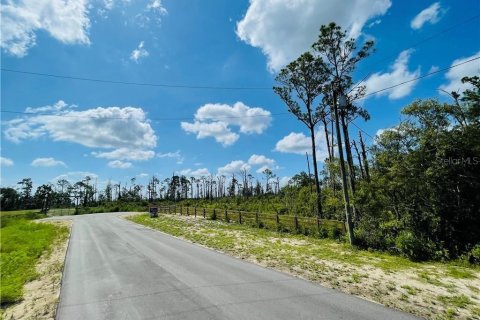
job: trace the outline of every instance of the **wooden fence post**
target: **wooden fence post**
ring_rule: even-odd
[[[203,218],[206,218],[206,210],[207,209],[203,208]]]
[[[213,212],[213,218],[214,216],[216,220],[216,210],[214,207]]]
[[[276,222],[277,230],[280,224],[278,212],[276,212]]]
[[[228,222],[228,213],[226,208],[224,211],[225,221]]]
[[[294,227],[297,232],[299,228],[298,222],[298,218],[295,214],[294,219]]]
[[[186,213],[188,217],[189,213],[189,207],[187,207],[187,213]]]
[[[194,209],[194,213],[196,219],[197,216],[197,207],[195,206]]]
[[[317,216],[316,220],[317,224],[317,232],[320,232],[320,220],[318,216]]]
[[[257,212],[255,212],[255,221],[258,228],[259,225],[259,213]]]
[[[242,214],[240,210],[239,213],[239,223],[242,224]]]

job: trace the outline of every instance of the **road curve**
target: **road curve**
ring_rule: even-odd
[[[65,267],[56,319],[190,319],[194,320],[211,319],[361,319],[368,320],[383,319],[417,319],[411,315],[396,311],[377,304],[243,261],[161,233],[122,219],[118,214],[94,214],[73,217],[74,222]]]

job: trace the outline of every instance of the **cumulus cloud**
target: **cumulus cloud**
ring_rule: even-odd
[[[450,69],[445,75],[448,82],[440,86],[439,89],[443,90],[449,93],[454,92],[462,93],[466,89],[469,87],[469,84],[461,82],[461,79],[466,76],[472,76],[480,74],[480,65],[477,60],[469,63],[466,63],[454,68]],[[469,57],[464,57],[454,60],[451,65],[456,65],[467,61],[480,56],[480,51]]]
[[[36,45],[36,32],[43,31],[64,44],[89,44],[88,30],[90,26],[90,22],[88,15],[87,0],[22,0],[17,2],[9,1],[2,3],[0,10],[0,14],[2,22],[1,33],[1,46],[5,53],[18,57],[22,57],[27,54],[29,49]]]
[[[194,170],[190,169],[185,169],[180,171],[179,174],[182,175],[189,177],[195,177],[197,178],[203,176],[210,176],[210,173],[208,169],[206,168],[201,168]]]
[[[62,141],[80,144],[87,147],[104,148],[131,148],[138,149],[155,147],[157,138],[142,108],[128,107],[98,107],[81,111],[69,110],[52,115],[39,115],[14,119],[6,122],[5,138],[13,142],[18,143],[24,140],[46,136],[55,141]]]
[[[379,92],[374,95],[379,96],[388,95],[388,99],[398,99],[406,96],[411,93],[418,81],[411,81],[412,80],[416,78],[420,75],[420,67],[413,71],[408,70],[408,63],[413,50],[409,49],[401,52],[391,67],[390,66],[391,71],[384,73],[373,73],[365,82],[366,90],[366,94],[407,81],[411,82],[405,84],[392,89]]]
[[[91,152],[95,157],[108,159],[127,160],[147,160],[153,157],[155,153],[149,149],[155,147],[157,138],[142,108],[126,107],[101,107],[79,111],[73,110],[62,101],[58,101],[54,106],[48,106],[37,108],[29,108],[33,113],[48,110],[57,110],[53,115],[40,115],[18,118],[5,122],[6,129],[4,130],[5,138],[15,143],[19,143],[25,140],[35,139],[41,137],[47,137],[55,141],[61,141],[75,143],[88,147],[95,148],[114,149],[106,152]]]
[[[276,166],[276,164],[275,160],[268,158],[263,155],[260,155],[254,154],[248,159],[248,164],[252,166],[261,166],[255,172],[260,173],[267,169],[273,170],[278,168],[278,166]]]
[[[31,163],[32,166],[37,167],[50,167],[61,166],[66,167],[66,165],[63,161],[57,160],[52,157],[47,157],[49,158],[40,158],[34,159]]]
[[[311,142],[311,138],[302,133],[291,132],[291,133],[283,138],[277,142],[274,150],[279,152],[296,154],[305,155],[305,153],[311,154],[312,146]],[[326,142],[324,133],[319,129],[316,134],[315,142],[317,151],[317,159],[322,160],[328,157],[328,151],[326,147]]]
[[[92,155],[98,158],[113,159],[123,160],[140,161],[149,160],[155,156],[155,152],[151,150],[138,150],[126,148],[120,148],[109,152],[92,152]]]
[[[195,118],[193,123],[185,122],[181,122],[182,129],[188,133],[193,133],[197,135],[197,139],[202,139],[208,137],[212,137],[224,146],[229,146],[236,142],[240,136],[238,133],[232,131],[232,126],[239,127],[239,133],[250,134],[262,134],[270,124],[272,119],[270,112],[264,109],[256,107],[249,107],[241,102],[237,102],[232,106],[225,104],[207,104],[199,108],[195,114]]]
[[[161,153],[157,153],[157,157],[160,158],[172,158],[176,160],[177,164],[182,164],[184,160],[184,158],[181,154],[180,150],[178,150],[174,152]]]
[[[116,160],[108,162],[108,166],[112,168],[121,169],[126,169],[131,167],[132,165],[132,163],[130,162],[124,162],[120,160]]]
[[[135,49],[131,52],[130,59],[137,63],[142,59],[149,56],[149,52],[144,48],[144,41],[141,41],[136,49]]]
[[[372,19],[384,15],[391,6],[391,0],[345,0],[341,2],[334,0],[303,0],[299,1],[283,0],[251,0],[246,13],[241,21],[237,22],[236,33],[241,40],[254,47],[260,48],[267,58],[269,71],[275,72],[307,50],[317,38],[320,27],[334,21],[349,31],[350,36],[357,37],[366,23]]]
[[[436,2],[427,8],[423,10],[413,18],[410,24],[410,25],[412,29],[420,29],[426,23],[434,24],[438,22],[441,18],[441,14],[442,12],[441,7],[439,2]]]
[[[3,166],[13,166],[14,164],[13,160],[10,159],[5,157],[0,157],[0,165]]]
[[[247,171],[251,169],[251,166],[247,163],[241,160],[234,160],[222,167],[218,168],[218,174],[223,175],[228,175],[241,173],[243,170],[247,170]]]

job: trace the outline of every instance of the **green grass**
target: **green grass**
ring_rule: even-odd
[[[468,297],[464,295],[460,295],[456,296],[437,296],[438,300],[445,304],[452,305],[458,308],[464,308],[468,305],[473,303],[471,299]]]
[[[6,211],[0,211],[0,217],[1,219],[12,218],[22,218],[33,219],[39,217],[41,214],[39,209],[29,209],[31,210],[26,210]]]
[[[44,223],[36,223],[23,218],[30,215],[27,212],[23,214],[18,213],[7,217],[2,212],[2,222],[0,248],[1,257],[0,259],[1,275],[0,298],[2,307],[16,302],[22,299],[24,284],[36,278],[36,274],[35,265],[42,254],[49,253],[52,248],[52,244],[57,240],[65,239],[68,234],[68,229],[64,227],[60,227]]]

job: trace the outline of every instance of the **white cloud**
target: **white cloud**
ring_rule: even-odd
[[[119,160],[116,160],[108,162],[108,166],[112,168],[121,169],[126,169],[131,167],[132,165],[132,163],[128,162],[124,162]]]
[[[268,158],[263,155],[260,155],[254,154],[249,158],[248,163],[248,164],[253,165],[268,165],[272,166],[275,164],[275,160],[271,159]]]
[[[247,163],[241,160],[235,160],[231,162],[222,167],[218,168],[218,174],[223,175],[228,175],[241,173],[242,170],[247,170],[247,171],[251,169],[251,166]]]
[[[89,177],[92,179],[97,179],[98,175],[94,173],[90,172],[82,171],[75,171],[71,172],[68,172],[64,174],[62,174],[50,180],[54,183],[59,180],[65,179],[66,180],[72,183],[83,180],[87,177]]]
[[[10,159],[5,157],[0,157],[0,165],[3,166],[13,166],[14,164],[13,160]]]
[[[59,100],[59,101],[51,106],[50,105],[39,107],[33,108],[35,107],[27,107],[24,112],[31,113],[45,113],[49,112],[56,113],[72,108],[76,108],[78,106],[73,105],[69,105],[64,102],[63,100]]]
[[[66,167],[66,165],[63,161],[57,160],[51,157],[47,157],[49,158],[38,158],[33,160],[31,164],[32,166],[37,167],[50,167],[61,166]]]
[[[137,63],[142,59],[149,56],[149,52],[144,48],[144,41],[141,41],[136,49],[135,49],[131,52],[130,59],[136,62]]]
[[[382,91],[374,95],[379,96],[388,95],[389,99],[398,99],[406,96],[411,93],[418,80],[412,81],[420,75],[420,68],[418,68],[414,71],[409,71],[408,66],[409,59],[413,51],[410,49],[401,52],[391,67],[390,66],[391,72],[381,73],[373,73],[365,82],[367,94],[407,81],[411,81],[411,82],[402,85],[389,90]]]
[[[448,83],[442,85],[438,88],[449,93],[454,92],[462,93],[462,92],[469,87],[469,84],[461,82],[461,79],[466,76],[472,76],[480,74],[480,65],[478,60],[463,64],[457,67],[451,69],[444,75],[448,81]],[[480,56],[480,51],[469,57],[464,57],[454,60],[451,65],[455,65],[472,59]]]
[[[127,148],[120,148],[109,152],[92,152],[92,156],[93,155],[98,158],[113,159],[123,160],[140,161],[149,160],[155,156],[155,152],[151,150],[138,150]]]
[[[412,29],[420,29],[426,23],[434,24],[438,22],[440,19],[441,11],[441,7],[439,2],[436,2],[427,8],[423,10],[412,20],[410,25]]]
[[[164,6],[163,8],[162,1],[160,0],[151,0],[149,4],[147,5],[147,9],[154,11],[155,11],[160,14],[163,15],[167,14],[168,12]]]
[[[189,177],[194,177],[209,176],[210,174],[209,170],[206,168],[200,168],[195,170],[189,169],[185,169],[180,171],[179,174],[182,175]]]
[[[2,23],[1,30],[1,46],[5,52],[13,56],[22,57],[26,55],[29,49],[36,45],[36,33],[40,31],[44,31],[54,38],[63,43],[70,44],[89,44],[88,30],[90,26],[90,22],[88,15],[87,0],[24,0],[16,2],[8,1],[1,4],[0,13]]]
[[[184,160],[184,157],[181,155],[180,150],[175,151],[177,152],[158,153],[157,152],[157,157],[160,158],[172,158],[176,160],[177,164],[182,164]]]
[[[149,174],[145,173],[141,173],[136,176],[139,178],[145,178],[149,177]]]
[[[195,118],[193,123],[185,122],[181,122],[182,129],[189,133],[193,133],[197,135],[197,139],[212,137],[218,142],[225,146],[231,145],[239,139],[240,135],[232,131],[231,127],[235,126],[239,127],[239,132],[246,134],[262,134],[270,124],[272,119],[270,112],[264,109],[256,107],[249,107],[241,102],[237,102],[232,106],[225,104],[207,104],[199,108],[195,114]]]
[[[261,49],[268,61],[268,67],[270,71],[277,71],[282,67],[310,48],[312,44],[318,37],[320,26],[335,21],[349,32],[350,36],[357,37],[366,23],[371,19],[384,15],[391,5],[391,0],[344,0],[340,2],[335,0],[302,0],[298,1],[286,0],[250,0],[250,5],[243,19],[237,23],[236,33],[241,40],[250,45]]]
[[[302,133],[291,132],[291,133],[283,138],[277,142],[274,150],[279,152],[286,153],[290,153],[304,155],[307,153],[311,154],[312,146],[311,142],[311,138]],[[317,152],[317,160],[320,161],[328,157],[328,151],[326,147],[326,141],[324,133],[319,129],[316,134],[315,141]]]
[[[82,111],[74,111],[70,110],[59,112],[55,115],[38,115],[14,119],[6,122],[5,138],[13,142],[18,143],[24,140],[33,139],[44,136],[48,137],[54,141],[60,141],[76,143],[87,147],[116,149],[125,148],[130,148],[134,150],[141,150],[155,147],[157,138],[142,108],[126,107],[99,107]]]
[[[260,155],[254,154],[248,159],[248,164],[252,166],[259,166],[261,167],[256,170],[257,173],[260,173],[267,169],[273,170],[278,168],[278,166],[276,166],[276,164],[275,160],[268,158],[263,155]]]

